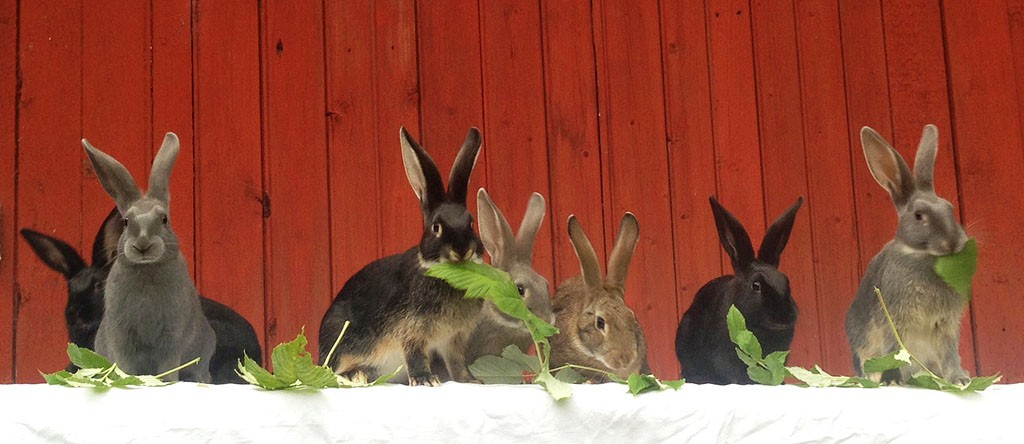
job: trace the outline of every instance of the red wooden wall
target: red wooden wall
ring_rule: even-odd
[[[326,308],[347,277],[374,258],[404,250],[419,239],[420,216],[401,167],[397,128],[403,125],[419,138],[446,172],[469,126],[482,128],[485,146],[471,186],[486,186],[506,215],[517,221],[532,190],[546,195],[550,210],[536,249],[535,266],[555,284],[579,272],[563,224],[575,212],[603,255],[625,210],[638,214],[642,235],[628,280],[627,302],[636,311],[647,333],[652,367],[660,377],[675,377],[674,334],[678,320],[703,282],[730,270],[715,233],[706,198],[713,193],[744,222],[757,244],[767,224],[800,195],[807,197],[782,262],[801,310],[791,363],[819,363],[834,373],[851,372],[842,320],[865,266],[896,229],[889,196],[874,183],[863,162],[858,133],[864,124],[876,128],[910,158],[924,123],[936,123],[941,131],[936,185],[983,247],[974,300],[963,322],[962,356],[971,373],[1005,372],[1008,381],[1024,382],[1023,313],[1018,296],[1024,285],[1024,201],[1024,2],[706,0],[478,1],[100,1],[0,0],[0,346],[0,382],[33,382],[63,364],[65,285],[15,235],[24,226],[62,237],[87,253],[97,226],[111,204],[91,172],[78,141],[84,136],[143,177],[164,131],[178,132],[184,147],[173,176],[174,223],[200,290],[245,314],[270,346],[292,338],[302,326],[314,333]]]

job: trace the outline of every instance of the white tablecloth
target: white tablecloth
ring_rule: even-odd
[[[395,386],[315,391],[269,392],[247,386],[209,386],[181,383],[167,387],[99,391],[40,385],[0,385],[0,443],[134,443],[246,442],[273,443],[367,442],[513,442],[517,443],[568,442],[631,443],[643,442],[750,442],[754,443],[885,442],[1024,442],[1020,429],[1024,404],[1024,384],[995,386],[980,394],[962,395],[906,388],[856,389],[815,389],[791,387],[685,385],[681,390],[645,394],[635,397],[619,384],[574,385],[574,396],[557,404],[537,386],[488,386],[448,383],[439,388]]]

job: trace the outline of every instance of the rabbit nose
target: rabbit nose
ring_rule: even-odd
[[[474,246],[470,246],[469,248],[463,256],[462,260],[464,261],[468,261],[472,259],[474,257],[475,253],[475,248]]]
[[[447,257],[450,263],[451,262],[456,263],[461,262],[461,258],[459,254],[455,251],[453,250],[449,250],[451,251],[448,251]]]
[[[135,250],[141,253],[144,253],[150,249],[153,243],[147,238],[139,238],[132,246]]]

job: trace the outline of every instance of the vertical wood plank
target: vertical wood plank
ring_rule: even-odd
[[[484,86],[484,125],[487,129],[489,152],[487,168],[490,195],[514,228],[518,229],[530,192],[540,192],[547,199],[549,195],[548,150],[546,139],[543,65],[539,3],[527,3],[511,0],[487,1],[482,11],[483,66]],[[552,221],[547,216],[534,244],[534,268],[542,275],[550,277],[553,273],[552,250]],[[471,190],[471,196],[475,196],[475,190]]]
[[[544,31],[544,57],[550,185],[550,219],[553,232],[555,271],[552,281],[554,287],[566,279],[580,274],[580,266],[568,237],[566,222],[570,214],[576,214],[580,221],[586,225],[588,234],[594,241],[594,248],[599,257],[604,257],[604,244],[596,239],[604,239],[601,167],[598,127],[597,82],[594,70],[595,60],[591,4],[583,2],[542,2],[542,24]]]
[[[294,2],[265,2],[262,46],[264,94],[264,173],[265,189],[271,200],[272,208],[266,222],[266,255],[265,275],[268,317],[267,344],[276,344],[290,340],[308,323],[325,312],[331,300],[330,227],[328,204],[328,164],[326,144],[323,11],[319,2],[315,5]],[[309,334],[311,350],[317,350],[315,335]]]
[[[7,148],[0,150],[0,212],[0,383],[13,383],[14,349],[14,302],[16,298],[15,268],[16,251],[20,246],[17,234],[16,201],[16,182],[15,177],[18,140],[16,131],[17,127],[18,69],[18,6],[16,0],[0,0],[0,101],[0,143]]]
[[[230,4],[209,0],[194,2],[193,28],[195,108],[196,240],[196,280],[202,294],[229,305],[251,322],[265,347],[264,268],[264,192],[262,180],[261,145],[259,20],[256,4]]]
[[[1024,312],[1019,303],[1019,289],[1024,282],[1019,271],[1024,265],[1024,251],[1017,247],[1023,233],[1019,223],[1014,223],[1024,202],[1017,190],[1024,188],[1024,179],[1020,174],[1024,141],[1020,124],[1020,105],[1017,101],[1012,47],[1005,3],[958,4],[952,2],[943,4],[943,21],[946,34],[957,160],[960,166],[960,188],[963,198],[961,211],[966,225],[973,226],[980,243],[979,269],[974,279],[972,306],[975,322],[978,374],[1003,373],[1005,382],[1021,382],[1024,378],[1024,352],[1019,345],[1020,333],[1024,327]],[[972,362],[962,354],[968,369]]]
[[[381,245],[381,250],[377,257],[400,253],[418,243],[423,229],[422,218],[418,203],[404,173],[400,146],[399,129],[402,125],[412,134],[418,137],[420,133],[420,96],[417,4],[415,0],[391,0],[374,2],[376,46],[374,56],[376,87],[376,145],[367,148],[378,152],[377,188],[379,196]],[[426,146],[433,153],[434,148]]]
[[[328,140],[331,237],[332,244],[331,257],[333,277],[330,294],[315,296],[319,298],[332,297],[351,276],[366,264],[381,256],[381,229],[383,225],[378,207],[384,204],[379,192],[378,179],[378,151],[387,152],[390,146],[377,138],[377,87],[375,77],[375,39],[366,37],[375,35],[374,1],[351,1],[341,8],[341,2],[325,2],[326,71],[325,78],[327,92]],[[393,145],[397,137],[386,140]]]
[[[849,352],[842,345],[846,343],[844,329],[845,313],[849,305],[848,291],[859,286],[859,258],[855,225],[856,220],[849,135],[840,25],[838,5],[827,0],[796,1],[797,40],[803,107],[803,127],[809,196],[807,212],[810,216],[814,260],[807,272],[815,277],[818,309],[816,314],[808,310],[807,314],[817,316],[818,328],[817,341],[821,350],[820,361],[825,367],[841,371],[852,370]],[[790,244],[800,248],[802,241],[798,238],[790,240]]]
[[[81,147],[82,7],[81,3],[34,1],[21,3],[19,23],[21,82],[21,99],[18,103],[18,165],[17,228],[28,227],[65,240],[82,251],[82,210],[81,193],[83,172],[87,161]],[[53,371],[64,366],[67,335],[60,316],[66,303],[67,288],[64,280],[42,264],[31,249],[22,247],[16,249],[16,277],[20,290],[15,301],[15,382],[41,382],[38,370]]]
[[[939,131],[939,148],[935,168],[935,188],[937,194],[951,202],[955,208],[960,209],[952,141],[949,93],[943,43],[943,23],[939,2],[932,0],[896,0],[883,3],[886,49],[893,121],[893,136],[890,140],[908,162],[912,164],[923,126],[929,123],[937,124]],[[967,314],[962,319],[960,353],[968,371],[975,359],[971,326],[971,315]],[[877,246],[878,251],[890,239],[897,225],[895,211],[890,210],[887,216],[876,217],[875,223],[888,224],[890,236]]]
[[[450,168],[469,128],[478,127],[483,133],[483,146],[468,189],[474,191],[487,183],[486,175],[490,150],[508,149],[493,141],[483,124],[481,59],[479,11],[477,2],[449,2],[419,1],[417,5],[417,16],[419,47],[419,70],[421,101],[421,136],[419,140],[437,164],[447,186]],[[476,200],[467,198],[467,206],[475,214]],[[422,231],[422,224],[417,222],[415,230],[417,242]]]
[[[690,305],[697,291],[707,282],[722,275],[721,249],[714,223],[709,210],[708,197],[716,193],[716,177],[708,53],[707,12],[703,3],[662,1],[662,40],[666,97],[666,116],[670,162],[670,176],[677,293],[677,320],[681,318]]]
[[[195,245],[195,164],[193,119],[192,2],[152,1],[152,125],[151,146],[156,148],[167,132],[175,132],[181,141],[181,148],[171,180],[171,194],[173,202],[174,230],[178,237],[180,248],[190,266],[192,276],[196,276]]]
[[[807,152],[804,136],[800,76],[800,59],[797,49],[796,21],[793,2],[775,1],[756,1],[752,3],[751,17],[754,49],[759,128],[763,167],[767,221],[773,221],[801,195],[808,199],[799,213],[779,267],[789,277],[791,292],[800,312],[796,326],[789,362],[795,365],[808,366],[821,361],[821,332],[819,326],[817,292],[814,283],[814,269],[811,218],[813,208],[830,209],[830,204],[815,205],[816,201],[811,195],[818,190],[808,190],[808,169],[805,163]],[[752,242],[759,247],[762,238],[752,236]]]
[[[606,117],[608,139],[602,141],[602,160],[607,163],[609,193],[606,197],[606,245],[613,245],[618,231],[618,224],[624,212],[633,211],[640,223],[640,237],[630,267],[627,282],[626,300],[645,330],[650,367],[657,376],[670,377],[679,374],[678,363],[674,356],[674,335],[677,325],[675,300],[674,255],[664,101],[649,99],[664,97],[659,7],[656,0],[642,2],[606,0],[601,5],[603,52],[597,53],[599,94],[609,100],[599,108]]]
[[[1009,26],[1014,57],[1014,71],[1016,74],[1017,102],[1020,113],[1020,122],[1021,130],[1024,131],[1024,92],[1024,0],[1007,0],[1007,7],[1009,18]]]

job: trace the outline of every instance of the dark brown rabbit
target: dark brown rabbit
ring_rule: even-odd
[[[958,348],[961,317],[966,306],[965,300],[933,271],[936,258],[961,251],[968,239],[963,227],[958,223],[951,204],[935,194],[933,184],[934,165],[938,146],[938,131],[934,125],[926,125],[923,131],[916,156],[913,174],[899,153],[875,131],[868,127],[862,128],[861,139],[868,166],[876,182],[890,193],[899,219],[896,234],[871,261],[846,317],[846,331],[852,354],[853,365],[858,375],[864,376],[863,361],[899,350],[874,289],[880,289],[897,329],[909,350],[931,370],[949,381],[963,383],[969,381],[969,375],[962,366]],[[915,363],[900,370],[883,375],[876,373],[865,375],[876,381],[901,383],[922,369]]]
[[[403,365],[410,385],[439,385],[441,381],[431,366],[430,357],[435,354],[443,360],[449,374],[457,381],[474,381],[467,368],[466,353],[469,335],[475,328],[480,315],[481,301],[464,299],[464,292],[455,289],[441,280],[423,275],[430,266],[443,262],[480,261],[483,253],[481,242],[473,229],[473,218],[466,207],[468,183],[481,146],[480,132],[474,127],[470,130],[452,168],[447,192],[438,168],[424,149],[402,127],[400,134],[404,164],[407,177],[419,200],[423,216],[423,233],[419,244],[404,252],[371,262],[346,282],[323,317],[319,333],[320,359],[323,363],[346,320],[351,322],[342,346],[328,363],[337,373],[355,380],[372,380]]]
[[[645,337],[634,312],[625,305],[625,285],[628,268],[639,237],[639,226],[635,215],[627,212],[622,218],[617,238],[609,259],[607,277],[602,276],[600,262],[588,238],[574,215],[569,217],[568,228],[570,239],[580,263],[582,274],[564,282],[557,289],[552,303],[557,327],[561,332],[551,338],[550,364],[555,367],[570,363],[611,372],[621,378],[626,378],[633,373],[649,373]],[[587,371],[581,371],[588,381],[599,382],[608,380],[606,374]]]

